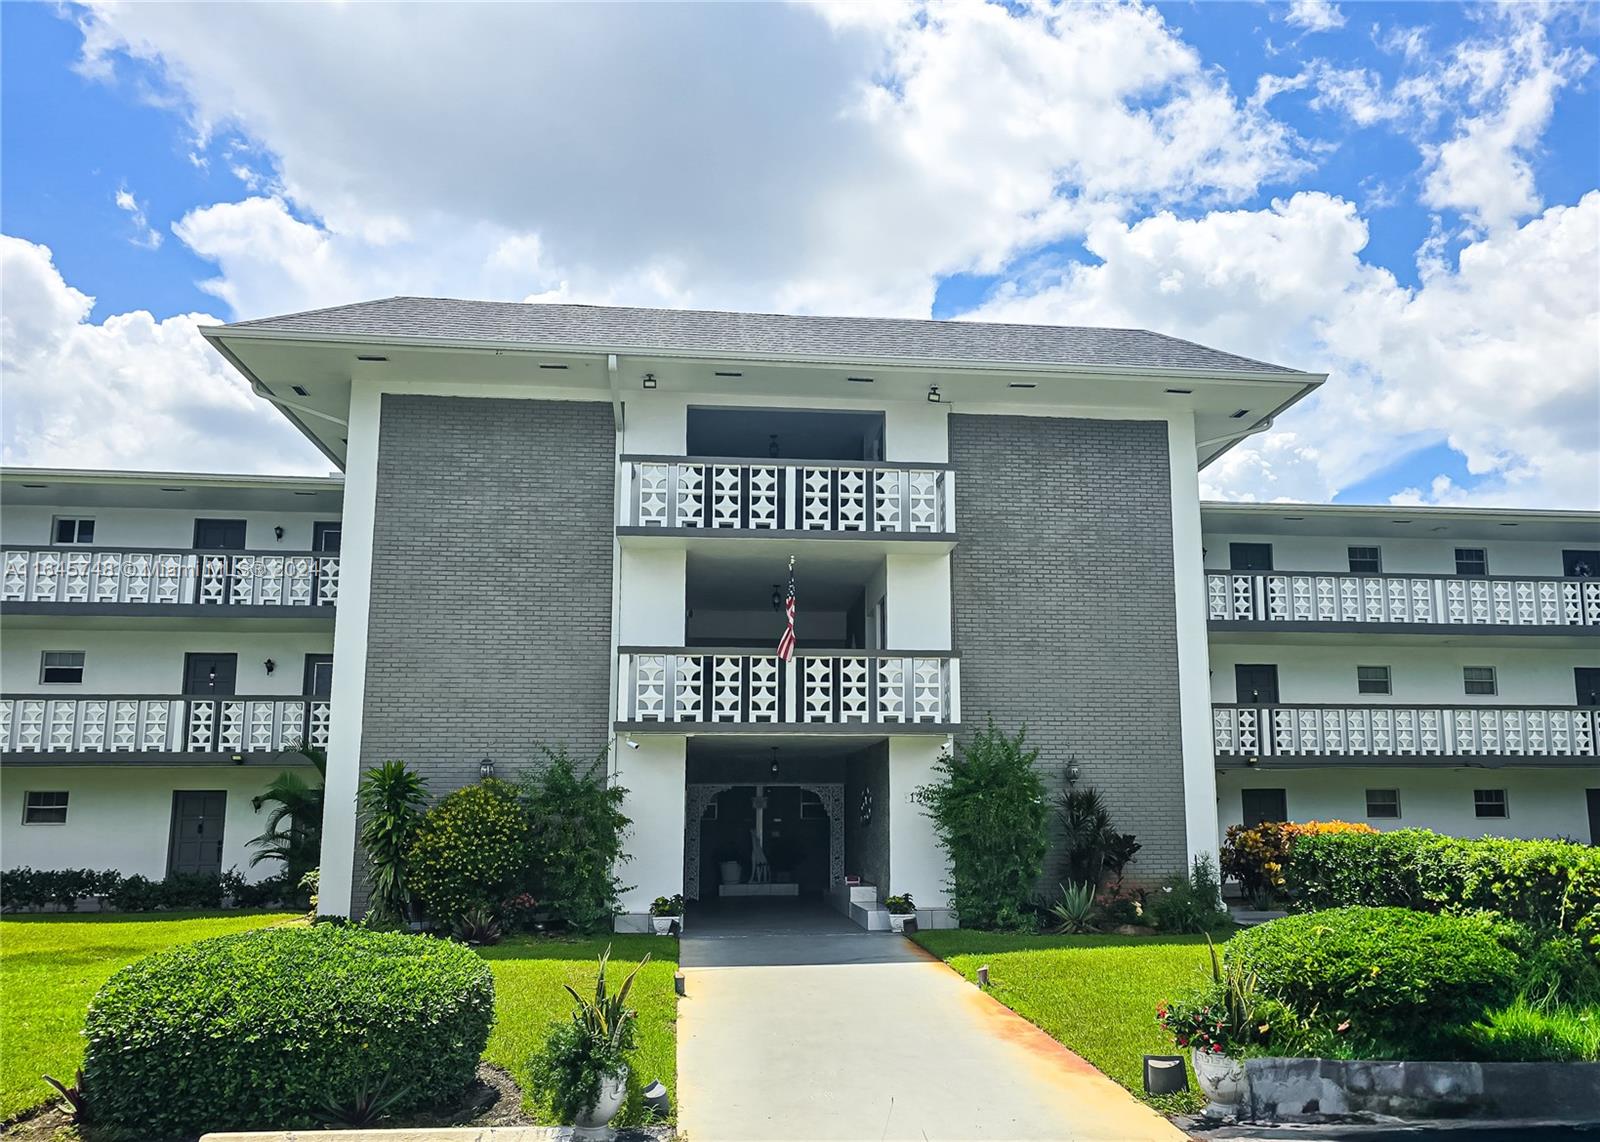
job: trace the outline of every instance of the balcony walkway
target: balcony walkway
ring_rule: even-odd
[[[693,1142],[757,1142],[781,1139],[1028,1139],[1097,1142],[1181,1141],[1184,1135],[1100,1072],[899,935],[863,932],[820,904],[796,903],[786,908],[716,919],[697,930],[692,917],[679,947],[687,987],[678,1022],[680,1129]]]

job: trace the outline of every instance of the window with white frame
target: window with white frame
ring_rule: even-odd
[[[92,544],[95,534],[95,520],[91,518],[71,517],[56,517],[53,526],[53,542],[58,545]]]
[[[1397,819],[1401,817],[1399,791],[1392,789],[1369,789],[1365,791],[1367,817]]]
[[[1495,668],[1491,666],[1467,666],[1463,668],[1464,694],[1471,696],[1492,696],[1497,694],[1497,682]]]
[[[1387,695],[1392,693],[1391,669],[1387,666],[1357,666],[1358,693]]]
[[[1475,815],[1478,818],[1504,818],[1508,816],[1506,789],[1475,789],[1473,794]]]
[[[53,651],[44,651],[41,657],[40,682],[48,684],[81,684],[83,680],[85,659],[85,652]]]
[[[23,824],[65,824],[67,817],[68,795],[67,791],[27,791],[25,796]]]
[[[1367,573],[1376,574],[1381,572],[1381,552],[1378,546],[1348,546],[1347,551],[1349,571],[1353,573]]]

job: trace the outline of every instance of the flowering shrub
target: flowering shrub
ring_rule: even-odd
[[[1290,888],[1288,870],[1295,843],[1301,837],[1351,833],[1374,834],[1378,831],[1366,824],[1334,820],[1322,822],[1264,822],[1251,827],[1230,826],[1220,853],[1220,864],[1223,877],[1239,882],[1247,895],[1266,892],[1281,894]]]
[[[1225,1055],[1236,1043],[1229,1024],[1220,987],[1215,986],[1190,999],[1160,1004],[1157,1008],[1157,1021],[1180,1048]]]
[[[513,785],[491,778],[453,792],[427,813],[418,826],[409,856],[411,890],[437,925],[445,927],[472,908],[497,904],[521,891],[526,880],[531,826]]]

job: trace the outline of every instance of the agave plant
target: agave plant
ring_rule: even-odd
[[[361,1080],[354,1089],[342,1095],[330,1093],[324,1096],[323,1108],[330,1121],[352,1127],[364,1127],[374,1124],[386,1116],[409,1092],[410,1086],[403,1084],[390,1088],[391,1074],[385,1074],[375,1081]]]
[[[1095,885],[1091,882],[1060,885],[1060,900],[1050,907],[1050,912],[1058,921],[1055,931],[1059,933],[1082,933],[1092,931],[1095,906]]]
[[[71,1123],[84,1124],[89,1121],[89,1109],[83,1092],[84,1084],[84,1072],[80,1066],[76,1072],[73,1082],[70,1086],[49,1075],[44,1075],[42,1079],[60,1094],[62,1101],[62,1109],[67,1112]]]
[[[452,933],[457,940],[470,945],[487,946],[499,943],[504,933],[499,919],[490,907],[480,905],[469,909],[452,923]]]

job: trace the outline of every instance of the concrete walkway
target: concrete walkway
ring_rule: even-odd
[[[864,932],[824,906],[787,901],[691,917],[679,950],[687,996],[679,1005],[679,1127],[690,1142],[761,1142],[780,1139],[885,1140],[1047,1139],[1062,1142],[1181,1142],[1184,1135],[1092,1067],[899,935]]]

